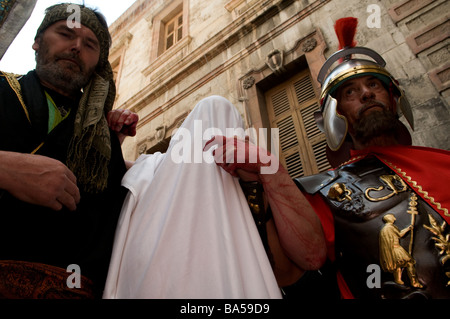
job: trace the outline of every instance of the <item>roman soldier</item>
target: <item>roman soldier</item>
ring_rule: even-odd
[[[357,47],[354,41],[357,23],[356,18],[344,18],[337,21],[335,27],[340,45],[339,50],[328,58],[319,73],[318,80],[322,85],[320,100],[320,111],[315,114],[318,127],[324,132],[327,142],[327,156],[334,169],[312,176],[295,179],[307,197],[321,219],[329,247],[328,256],[334,263],[342,298],[396,299],[401,298],[450,298],[450,238],[449,219],[450,197],[445,189],[445,182],[450,180],[450,152],[442,150],[411,145],[411,136],[405,124],[399,119],[402,115],[410,127],[414,128],[413,113],[406,97],[397,80],[386,70],[384,59],[375,51],[365,47]]]

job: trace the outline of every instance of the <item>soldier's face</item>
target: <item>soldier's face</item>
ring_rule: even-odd
[[[395,110],[395,105],[392,105],[390,94],[379,79],[370,75],[354,78],[349,80],[340,87],[337,92],[338,110],[340,114],[346,117],[348,124],[348,131],[352,138],[363,144],[368,144],[374,139],[382,135],[396,135],[399,124]]]
[[[373,112],[379,112],[385,110],[392,111],[389,92],[385,88],[379,79],[370,75],[354,78],[347,81],[338,89],[337,96],[339,112],[346,117],[350,127],[352,127],[355,122],[365,116]]]

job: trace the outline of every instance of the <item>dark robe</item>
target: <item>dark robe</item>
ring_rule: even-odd
[[[72,212],[65,208],[59,211],[22,202],[18,200],[5,191],[0,190],[0,260],[16,260],[47,264],[67,269],[68,265],[77,264],[80,268],[82,274],[93,281],[96,296],[101,297],[102,292],[108,269],[116,225],[126,191],[121,185],[121,180],[126,170],[120,144],[115,134],[110,131],[112,152],[109,167],[108,185],[105,191],[94,195],[81,192],[81,199],[76,211]],[[67,149],[73,133],[73,126],[76,109],[72,109],[68,117],[48,134],[48,109],[46,97],[34,70],[20,79],[22,94],[30,116],[30,124],[16,94],[9,85],[4,76],[0,76],[0,150],[26,153],[30,153],[44,141],[44,145],[35,154],[51,157],[65,163],[67,155]],[[56,104],[59,97],[54,97]]]

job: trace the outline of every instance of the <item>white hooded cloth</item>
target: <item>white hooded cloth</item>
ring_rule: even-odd
[[[205,144],[213,134],[227,135],[227,128],[240,128],[244,132],[241,116],[232,104],[224,98],[214,96],[200,101],[171,139],[167,154],[142,155],[124,177],[122,184],[130,190],[121,212],[108,276],[103,298],[261,298],[281,298],[281,294],[246,200],[237,178],[233,177],[215,164],[210,154],[202,151]],[[215,127],[215,131],[207,130]]]

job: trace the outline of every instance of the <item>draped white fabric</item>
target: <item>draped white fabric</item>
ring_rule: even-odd
[[[108,277],[103,298],[281,298],[280,292],[247,203],[237,180],[212,162],[211,154],[201,152],[210,135],[218,133],[227,134],[227,128],[243,128],[242,118],[232,104],[224,98],[213,96],[199,102],[172,139],[167,154],[142,155],[123,178],[123,185],[130,190],[122,210],[116,235]],[[217,129],[212,131],[207,128]]]

